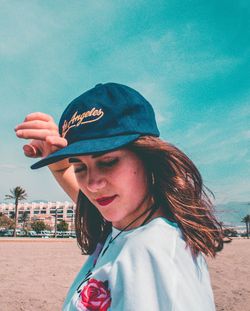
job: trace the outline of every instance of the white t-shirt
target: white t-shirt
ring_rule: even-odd
[[[91,311],[95,310],[102,311],[206,311],[215,311],[214,302],[207,265],[202,253],[195,260],[182,237],[181,232],[177,225],[162,217],[158,217],[143,226],[127,231],[122,232],[109,246],[103,256],[101,250],[105,249],[111,237],[115,237],[120,231],[113,228],[103,247],[99,243],[94,253],[87,260],[74,281],[69,291],[63,306],[63,311]],[[86,274],[93,267],[91,274]]]

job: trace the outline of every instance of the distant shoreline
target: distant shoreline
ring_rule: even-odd
[[[0,237],[0,243],[5,242],[25,242],[76,242],[76,239],[74,238],[43,238],[25,237]]]
[[[72,242],[76,243],[77,242],[76,238],[51,238],[33,237],[0,237],[0,243],[5,242],[27,242],[50,242],[48,243],[55,242]],[[249,240],[250,242],[250,239],[247,239],[247,237],[231,237],[233,243],[234,240]]]

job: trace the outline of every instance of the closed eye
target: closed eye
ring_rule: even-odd
[[[100,161],[99,164],[100,167],[111,167],[115,165],[118,161],[118,158],[116,158],[110,161]]]
[[[111,160],[107,160],[99,161],[97,162],[97,166],[101,169],[109,168],[113,167],[117,162],[118,164],[119,159],[117,158],[115,158]],[[73,163],[74,167],[74,171],[76,174],[79,173],[86,172],[87,170],[87,166],[80,161],[70,161],[70,163]]]
[[[86,166],[80,165],[82,166],[77,166],[79,167],[75,166],[74,168],[74,172],[77,173],[78,173],[86,171]]]

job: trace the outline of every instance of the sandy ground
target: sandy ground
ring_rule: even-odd
[[[20,239],[4,238],[0,238],[0,311],[55,311],[60,310],[68,289],[76,274],[84,262],[86,257],[82,256],[79,249],[76,245],[76,240],[70,239]],[[225,249],[219,254],[215,260],[208,260],[217,309],[217,311],[246,311],[250,310],[250,288],[249,284],[250,270],[250,239],[236,239],[231,243],[225,245]]]
[[[225,244],[224,248],[217,256],[215,260],[209,259],[207,260],[209,267],[217,311],[250,311],[250,239],[239,239],[235,238],[230,244]]]

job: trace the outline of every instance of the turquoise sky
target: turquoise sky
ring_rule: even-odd
[[[51,114],[58,121],[63,110],[69,102],[84,91],[98,83],[111,81],[126,84],[137,89],[151,102],[155,109],[162,138],[174,144],[185,152],[195,163],[201,171],[205,183],[215,194],[217,203],[233,201],[249,201],[250,177],[249,145],[250,131],[250,89],[250,2],[245,0],[177,1],[136,1],[32,0],[26,1],[0,0],[0,65],[1,77],[0,92],[1,104],[0,143],[1,153],[0,174],[0,201],[4,201],[4,195],[13,187],[19,185],[26,189],[30,200],[68,200],[67,196],[60,190],[46,168],[34,172],[28,168],[34,161],[23,156],[22,149],[23,141],[16,139],[13,128],[30,112],[41,111]]]

